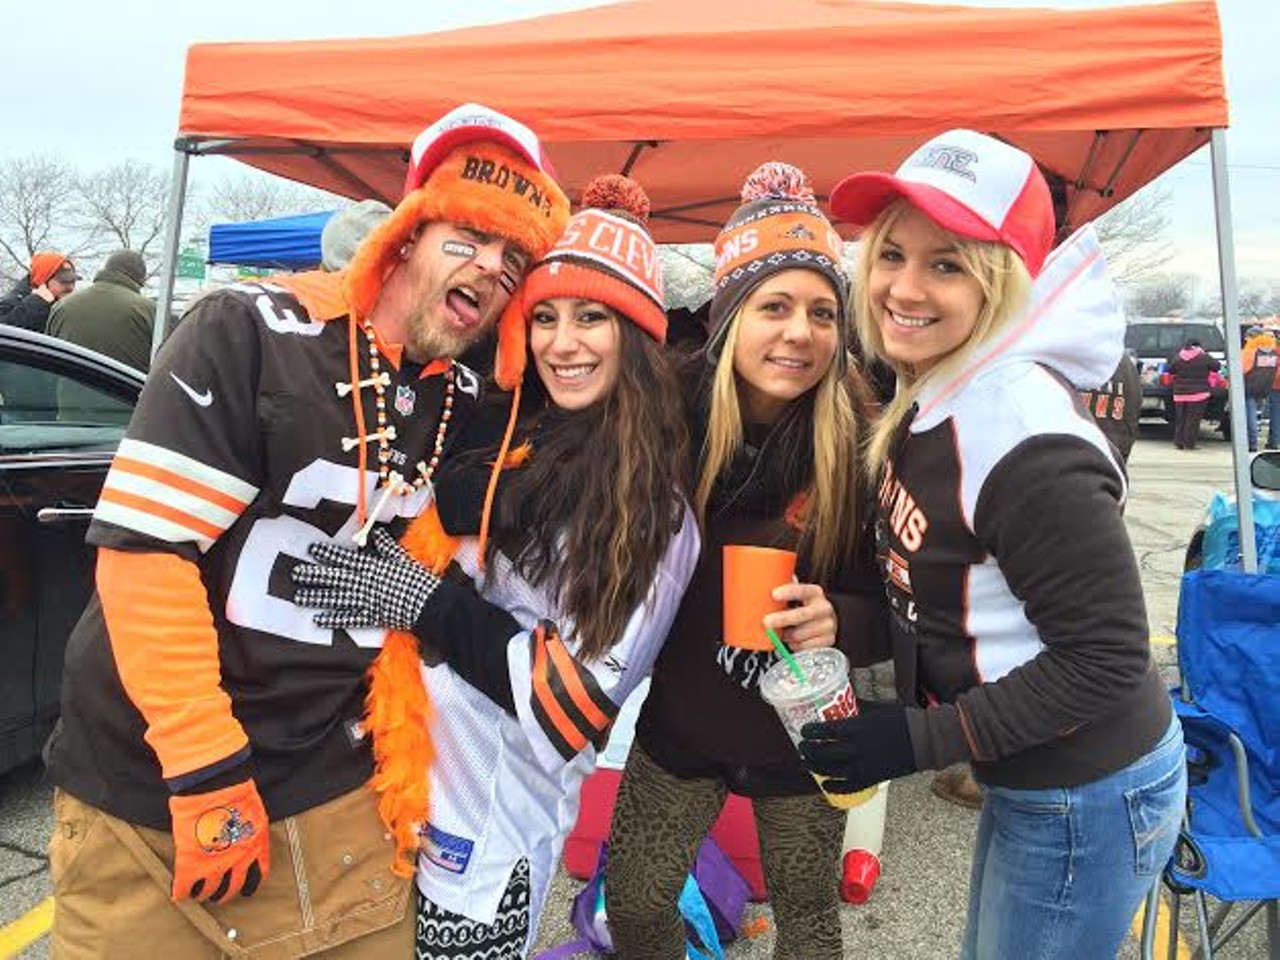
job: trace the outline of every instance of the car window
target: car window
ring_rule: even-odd
[[[1125,345],[1140,356],[1148,356],[1159,352],[1158,333],[1158,328],[1148,325],[1134,325],[1127,328],[1125,338]]]
[[[1124,345],[1141,358],[1167,357],[1185,345],[1188,339],[1198,339],[1207,352],[1225,352],[1225,341],[1221,332],[1216,326],[1209,324],[1153,323],[1128,326]]]
[[[28,365],[11,359],[0,359],[0,451],[8,453],[65,450],[114,445],[121,439],[132,413],[132,403],[89,383],[63,373]]]

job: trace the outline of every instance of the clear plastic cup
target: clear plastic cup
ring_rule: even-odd
[[[796,652],[793,657],[806,677],[803,683],[782,659],[765,673],[759,687],[762,698],[773,706],[793,743],[798,744],[802,738],[801,729],[809,722],[841,719],[857,714],[857,703],[849,678],[848,661],[842,652],[832,647]],[[851,793],[835,793],[825,789],[823,777],[814,776],[828,802],[841,809],[850,809],[868,800],[875,794],[876,786]]]

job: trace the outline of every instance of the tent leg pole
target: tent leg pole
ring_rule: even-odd
[[[167,205],[165,238],[163,247],[151,351],[153,359],[169,330],[170,309],[173,297],[177,257],[187,185],[189,155],[179,143],[175,148]]]
[[[1247,449],[1241,333],[1230,202],[1227,175],[1225,131],[1219,127],[1211,131],[1210,143],[1221,295],[1224,314],[1224,333],[1227,351],[1233,457],[1242,565],[1245,572],[1257,572],[1257,558],[1250,473],[1250,458]]]

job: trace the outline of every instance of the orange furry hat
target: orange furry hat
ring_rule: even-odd
[[[399,251],[421,224],[442,219],[506,238],[520,245],[534,261],[541,259],[560,237],[569,219],[570,203],[553,178],[553,173],[533,132],[509,118],[476,104],[458,108],[423,132],[414,143],[405,194],[389,218],[373,229],[360,246],[345,276],[344,295],[357,321],[367,316],[374,307],[386,276],[400,260]],[[526,332],[517,289],[499,321],[495,379],[503,389],[512,389],[524,373]]]

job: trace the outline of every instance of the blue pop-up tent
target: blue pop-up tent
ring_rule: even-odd
[[[214,224],[210,227],[208,263],[229,264],[293,270],[302,270],[318,266],[321,261],[321,235],[324,227],[335,211],[314,213],[237,223]]]

